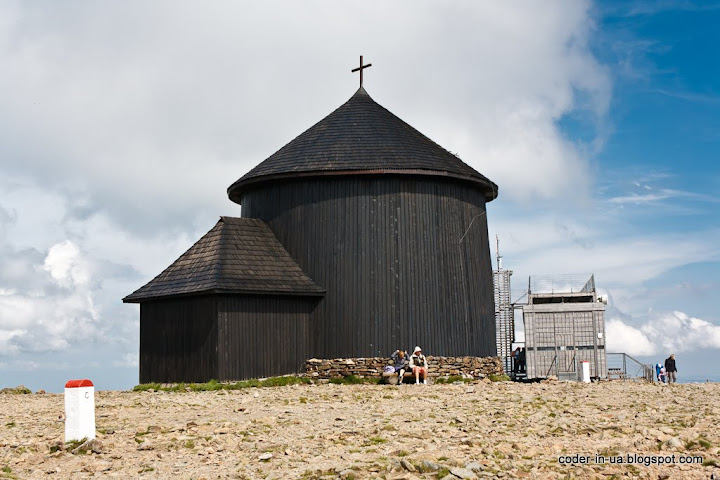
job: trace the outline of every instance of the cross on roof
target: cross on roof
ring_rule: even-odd
[[[360,87],[364,86],[363,85],[363,69],[367,68],[372,66],[372,64],[363,65],[363,57],[361,54],[360,59],[360,67],[359,67],[352,70],[350,71],[353,72],[359,71],[360,73]]]

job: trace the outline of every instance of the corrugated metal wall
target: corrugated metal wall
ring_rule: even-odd
[[[483,193],[473,185],[427,177],[373,175],[318,178],[260,187],[245,194],[242,203],[242,216],[261,219],[267,222],[279,240],[308,275],[328,291],[311,316],[312,339],[311,354],[322,358],[388,355],[397,348],[408,349],[419,343],[429,355],[495,355],[495,328],[492,273]]]
[[[172,299],[143,302],[140,306],[140,383],[159,382],[203,382],[217,377],[217,322],[216,301],[211,297],[186,297]]]
[[[588,361],[590,365],[590,376],[604,379],[607,375],[603,306],[598,304],[558,304],[552,312],[553,305],[529,306],[523,308],[525,332],[526,361],[528,378],[543,378],[552,375],[575,372],[581,361]]]

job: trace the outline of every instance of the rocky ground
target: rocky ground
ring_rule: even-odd
[[[375,385],[301,385],[214,392],[185,393],[109,391],[96,393],[97,444],[86,453],[72,451],[64,444],[63,395],[54,394],[0,394],[0,478],[82,478],[98,476],[164,478],[345,478],[427,479],[442,478],[712,478],[720,478],[720,384],[688,384],[669,386],[615,382],[591,384],[557,382],[528,384],[488,381],[469,384],[381,386]],[[629,454],[642,462],[675,461],[667,465],[611,463],[619,458],[626,462]],[[706,465],[678,463],[697,456]],[[598,457],[605,458],[606,464],[596,464]],[[559,456],[572,464],[560,464]]]

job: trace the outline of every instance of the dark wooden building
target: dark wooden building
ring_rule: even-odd
[[[263,221],[252,219],[221,217],[215,226],[185,253],[153,280],[122,301],[140,303],[140,382],[198,382],[213,379],[241,379],[264,375],[279,375],[294,371],[307,359],[310,352],[310,314],[325,291],[303,273]],[[272,339],[271,345],[258,339]]]
[[[487,230],[486,203],[497,197],[497,185],[375,102],[362,87],[346,103],[229,186],[229,199],[242,205],[241,219],[222,218],[218,225],[158,277],[123,300],[141,303],[141,382],[246,378],[298,371],[306,358],[387,356],[397,348],[409,349],[418,344],[431,355],[495,355],[495,325],[492,274]]]

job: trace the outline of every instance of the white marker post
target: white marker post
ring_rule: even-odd
[[[590,368],[589,361],[581,361],[581,376],[580,381],[586,383],[590,383]]]
[[[94,387],[92,382],[86,378],[81,380],[71,380],[66,383],[65,388],[65,441],[81,440],[86,437],[88,440],[95,439],[96,434],[95,429],[95,416]]]

